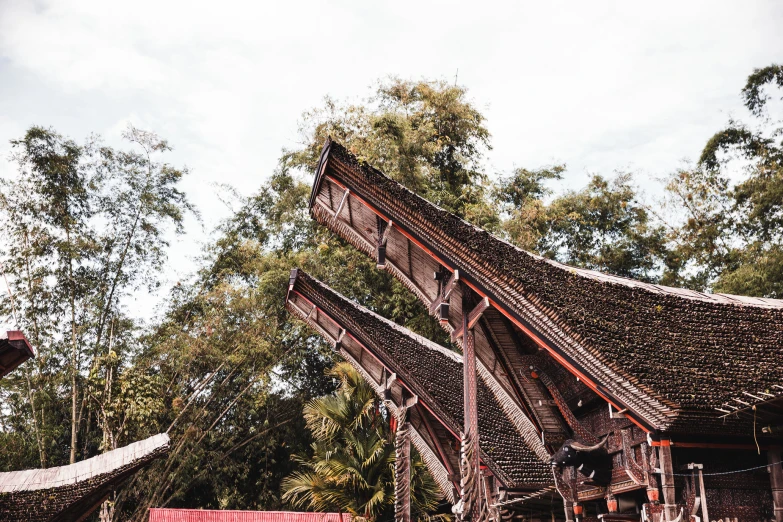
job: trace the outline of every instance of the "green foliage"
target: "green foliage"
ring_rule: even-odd
[[[763,92],[764,87],[771,84],[783,89],[783,66],[775,64],[766,67],[754,70],[752,74],[748,77],[746,84],[742,91],[742,97],[746,107],[756,116],[762,116],[765,111],[767,102],[771,99],[768,95]]]
[[[346,361],[335,365],[328,373],[341,383],[333,394],[311,400],[303,409],[307,425],[313,436],[312,454],[297,457],[303,468],[283,480],[284,499],[296,508],[308,510],[349,512],[355,519],[371,521],[393,519],[394,487],[394,445],[388,424],[379,411],[379,400],[370,386]],[[442,495],[417,454],[412,456],[411,481],[412,517],[417,518],[429,518],[427,513],[435,509]]]
[[[653,282],[660,278],[667,256],[667,239],[662,226],[658,224],[639,200],[630,174],[618,174],[611,181],[595,174],[584,189],[577,191],[568,191],[547,202],[546,198],[553,193],[546,182],[562,180],[565,166],[560,165],[537,170],[517,169],[511,177],[501,179],[496,191],[496,196],[508,216],[503,223],[503,229],[509,239],[520,247],[568,264]]]
[[[424,198],[481,226],[492,227],[497,224],[497,217],[485,199],[487,178],[481,171],[482,154],[490,148],[488,131],[484,125],[484,117],[467,98],[466,89],[443,82],[414,82],[393,78],[379,84],[375,94],[362,106],[351,105],[343,106],[327,98],[324,108],[306,111],[300,130],[307,147],[298,151],[287,151],[282,160],[288,168],[304,168],[311,172],[317,161],[321,145],[329,135],[344,144],[361,159],[370,163]]]
[[[779,265],[783,237],[783,115],[774,116],[767,111],[771,96],[764,90],[769,86],[783,88],[783,69],[779,64],[753,71],[741,93],[754,124],[730,120],[726,128],[716,133],[707,143],[695,168],[672,177],[669,184],[670,192],[686,210],[687,219],[674,235],[678,245],[674,254],[685,269],[680,281],[697,288],[711,288],[718,291],[772,297],[783,297],[783,280]]]
[[[135,320],[122,306],[122,299],[143,285],[157,286],[159,269],[165,261],[166,235],[171,226],[175,233],[181,231],[183,215],[192,209],[177,185],[187,172],[157,161],[156,157],[169,150],[165,142],[153,134],[130,127],[124,137],[136,147],[128,152],[105,147],[94,137],[81,146],[51,130],[33,126],[21,140],[13,141],[13,159],[20,170],[17,178],[0,182],[0,218],[8,239],[2,247],[5,274],[9,277],[15,298],[13,311],[10,300],[0,304],[4,315],[16,315],[18,326],[27,333],[37,352],[37,359],[2,382],[2,392],[12,406],[10,422],[15,422],[14,435],[37,446],[38,466],[58,465],[114,447],[110,441],[128,442],[127,432],[107,417],[128,394],[117,393],[125,367],[136,349]],[[128,403],[138,421],[143,411]]]

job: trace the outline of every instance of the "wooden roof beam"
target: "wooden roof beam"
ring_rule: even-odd
[[[484,297],[480,301],[469,313],[467,319],[467,329],[472,329],[481,318],[485,311],[491,306],[488,298]],[[457,330],[453,331],[451,335],[451,341],[454,342],[465,334],[461,325]]]
[[[345,190],[338,206],[334,213],[333,219],[336,221],[338,219],[343,207],[347,201],[350,194],[350,190],[349,189],[345,189]]]

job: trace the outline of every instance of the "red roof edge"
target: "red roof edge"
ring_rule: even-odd
[[[16,330],[11,330],[7,331],[7,341],[23,341],[25,345],[29,352],[30,357],[35,357],[35,353],[34,350],[22,331]]]

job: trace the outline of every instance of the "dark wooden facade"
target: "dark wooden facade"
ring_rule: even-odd
[[[660,286],[570,267],[525,252],[429,203],[356,158],[336,142],[325,143],[311,197],[311,212],[315,219],[376,260],[378,266],[392,273],[436,315],[455,341],[465,346],[465,331],[470,331],[478,362],[527,417],[552,456],[574,443],[583,457],[611,463],[591,479],[569,464],[554,467],[567,518],[610,519],[620,511],[631,517],[672,520],[679,515],[704,517],[706,504],[709,519],[783,520],[783,513],[772,506],[783,508],[779,459],[783,413],[783,301],[695,292]]]

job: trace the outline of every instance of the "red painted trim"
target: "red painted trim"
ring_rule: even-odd
[[[659,441],[653,441],[651,446],[658,447],[665,447],[670,446],[676,448],[680,447],[685,448],[720,449],[754,450],[758,449],[757,446],[753,444],[714,443],[696,442],[683,442],[664,440]],[[768,449],[770,445],[760,445],[758,448],[764,450]]]
[[[382,366],[391,373],[396,373],[386,364],[381,360],[367,347],[359,340],[347,329],[345,329],[347,335],[351,337],[361,348],[371,356]],[[334,319],[326,312],[298,291],[294,289],[292,292],[316,308],[318,312],[331,321],[336,327],[343,329],[339,322]],[[428,406],[426,402],[419,397],[419,403],[426,408],[441,425],[446,429],[459,441],[461,441],[460,436],[456,433]],[[398,374],[397,379],[403,387],[407,389],[412,395],[419,395],[405,383]]]
[[[32,346],[26,338],[23,332],[18,330],[8,330],[7,333],[7,341],[23,341],[24,345],[28,350],[30,357],[35,357],[35,352]]]
[[[600,391],[595,383],[561,356],[544,341],[537,336],[517,320],[505,308],[467,281],[462,281],[483,298],[489,299],[491,305],[499,311],[522,330],[537,344],[544,349],[564,367],[571,373],[578,378],[601,398],[618,410],[624,409]],[[377,215],[386,221],[392,221],[391,226],[441,264],[453,273],[455,269],[400,227],[387,216],[354,192],[350,194]],[[652,431],[628,415],[627,418],[646,433],[651,433]],[[331,176],[325,174],[325,178],[348,191],[348,187],[341,183]]]

